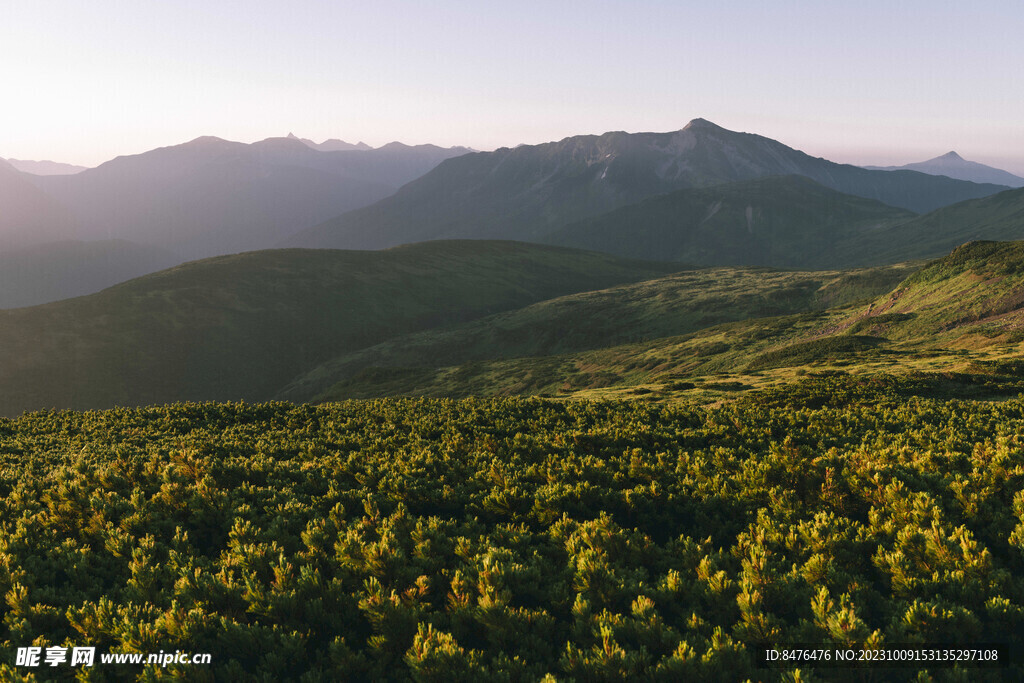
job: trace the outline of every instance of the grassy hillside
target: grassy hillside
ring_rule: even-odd
[[[779,267],[830,268],[868,265],[869,259],[851,259],[847,243],[873,232],[883,233],[885,229],[914,217],[914,213],[872,200],[839,193],[800,175],[768,178],[697,189],[688,189],[662,195],[553,231],[546,240],[552,243],[602,251],[637,258],[658,258],[702,265],[758,265]],[[884,254],[874,256],[884,262]]]
[[[748,264],[793,267],[851,267],[944,256],[958,246],[972,240],[1014,240],[1024,238],[1024,189],[1006,191],[983,198],[964,201],[918,216],[871,201],[835,192],[804,178],[792,176],[757,180],[694,190],[685,190],[663,195],[564,227],[550,234],[550,243],[595,249],[623,256],[644,257],[661,253],[662,257],[702,265]]]
[[[874,301],[789,316],[739,320],[679,335],[632,342],[609,335],[605,349],[580,349],[530,357],[470,358],[441,366],[417,363],[415,342],[389,360],[390,346],[376,347],[337,364],[342,380],[322,393],[322,400],[403,394],[437,396],[543,394],[584,397],[645,397],[659,399],[712,401],[732,398],[747,391],[786,382],[809,372],[852,372],[856,374],[942,372],[986,376],[983,385],[1014,386],[1024,333],[1024,243],[971,243],[920,270]],[[953,385],[964,382],[951,375]],[[967,387],[977,383],[966,378]]]
[[[965,336],[980,336],[989,337],[1013,335],[1024,329],[1024,242],[971,242],[956,249],[947,256],[931,263],[908,279],[888,295],[877,300],[848,321],[850,330],[874,330],[894,340],[927,339],[933,341],[952,341]]]
[[[342,355],[293,382],[279,397],[294,400],[307,400],[326,390],[326,397],[385,395],[401,384],[404,393],[418,392],[412,382],[432,377],[436,368],[509,358],[565,354],[696,332],[725,322],[818,310],[868,299],[889,290],[916,268],[904,265],[885,268],[848,271],[799,272],[726,268],[689,271],[636,284],[566,296],[452,327],[402,336],[353,353]],[[470,395],[478,390],[487,393],[508,391],[502,381],[490,391],[477,380],[460,388],[455,380],[424,390],[433,395]],[[375,390],[370,388],[377,379],[385,382]],[[352,395],[353,383],[365,386]],[[521,376],[537,376],[531,370]],[[537,390],[548,390],[552,387],[532,387]],[[337,389],[327,388],[341,382]]]
[[[719,325],[686,334],[554,355],[473,360],[445,366],[427,365],[416,366],[360,365],[357,354],[345,359],[351,364],[328,365],[341,370],[343,378],[315,398],[321,401],[392,396],[414,396],[449,397],[535,395],[574,397],[627,397],[649,394],[651,386],[662,389],[696,379],[718,382],[717,375],[741,375],[756,353],[777,345],[791,343],[813,334],[828,321],[841,322],[844,313],[819,313],[754,319]],[[306,381],[318,379],[318,373],[312,373]],[[745,383],[739,389],[754,388]]]
[[[87,408],[201,399],[257,399],[270,397],[294,377],[343,352],[373,345],[393,336],[441,325],[448,325],[565,294],[650,278],[670,272],[672,266],[623,260],[599,254],[528,244],[472,241],[428,243],[378,252],[283,250],[248,253],[193,262],[125,283],[90,296],[34,307],[0,312],[0,413],[12,414],[31,408],[58,407]]]

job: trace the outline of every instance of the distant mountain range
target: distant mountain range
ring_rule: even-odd
[[[87,169],[87,167],[45,160],[43,161],[8,159],[6,161],[17,170],[27,173],[38,175],[66,175],[78,173]]]
[[[668,133],[614,133],[566,138],[562,141],[465,155],[448,160],[384,200],[347,213],[283,240],[282,245],[293,246],[372,249],[429,239],[468,238],[538,240],[572,222],[589,218],[663,193],[778,175],[803,175],[830,189],[921,213],[960,201],[992,194],[1008,187],[973,183],[911,171],[873,171],[812,157],[763,136],[730,131],[698,118],[679,131]]]
[[[249,145],[206,136],[181,145],[115,159],[94,169],[56,175],[73,167],[45,162],[0,163],[0,308],[27,306],[95,292],[110,285],[192,259],[270,247],[289,234],[385,196],[464,149],[394,143],[377,149],[352,144],[348,151],[317,151],[298,139],[274,138]],[[339,148],[345,143],[326,141],[319,148]]]
[[[265,248],[273,245],[294,232],[391,194],[396,188],[425,173],[441,161],[463,151],[427,145],[412,147],[395,144],[375,150],[316,151],[297,139],[273,138],[248,145],[212,137],[203,137],[184,144],[119,158],[71,176],[25,176],[39,189],[68,208],[75,219],[74,231],[64,237],[79,239],[126,239],[174,250],[186,259]]]
[[[912,163],[902,166],[890,166],[886,167],[870,166],[864,167],[871,170],[883,170],[887,171],[902,170],[909,170],[979,183],[990,183],[1003,185],[1015,188],[1024,186],[1024,179],[1006,171],[976,162],[965,160],[953,150],[943,155],[923,162]]]
[[[382,150],[388,149],[395,150],[408,149],[409,146],[399,142],[392,142],[375,149],[363,142],[351,143],[338,139],[329,139],[319,143],[307,138],[300,138],[289,132],[286,138],[300,141],[309,147],[321,151],[359,151]],[[471,148],[455,146],[446,149],[454,153],[463,154],[475,151]],[[432,145],[424,145],[418,147],[429,148],[436,148]]]

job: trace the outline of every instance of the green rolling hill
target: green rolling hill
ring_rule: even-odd
[[[803,177],[788,175],[665,194],[563,227],[549,234],[547,242],[638,258],[660,257],[699,265],[765,265],[777,267],[826,268],[857,267],[939,257],[972,240],[1024,240],[1024,189],[1009,190],[978,199],[966,200],[919,216],[872,201],[836,192]]]
[[[916,340],[925,339],[951,341],[961,337],[982,335],[988,337],[1024,330],[1024,242],[1001,242],[977,241],[962,245],[943,258],[930,263],[884,297],[880,298],[850,319],[848,331],[867,331],[897,340]]]
[[[0,380],[6,388],[0,406],[4,415],[37,408],[94,408],[191,400],[316,400],[408,394],[433,395],[516,394],[661,391],[695,382],[752,387],[803,368],[924,367],[936,355],[960,363],[962,353],[977,360],[1014,356],[1024,330],[1024,243],[970,243],[915,273],[916,264],[843,271],[783,271],[760,268],[712,268],[671,272],[678,266],[527,243],[467,240],[429,242],[377,252],[278,250],[207,259],[139,278],[91,295],[40,306],[0,311]]]
[[[0,413],[9,414],[36,408],[92,408],[192,400],[256,400],[269,398],[296,376],[341,353],[376,344],[393,336],[441,325],[448,325],[558,296],[664,275],[676,266],[623,260],[601,254],[519,243],[470,241],[427,243],[378,252],[278,250],[218,257],[183,265],[121,284],[92,295],[35,307],[0,311]]]
[[[963,246],[912,274],[913,268],[852,271],[829,281],[837,273],[779,273],[759,286],[750,280],[758,271],[734,269],[710,270],[744,283],[741,297],[730,296],[725,286],[714,292],[709,278],[690,312],[685,304],[656,302],[656,295],[631,312],[627,296],[610,308],[626,323],[617,336],[610,327],[594,337],[607,340],[600,348],[556,343],[544,333],[572,315],[550,316],[548,325],[539,322],[546,307],[571,311],[570,302],[583,310],[594,293],[568,297],[449,329],[404,337],[333,360],[288,387],[296,399],[319,389],[318,400],[399,395],[449,396],[554,394],[581,397],[728,398],[744,391],[789,381],[807,372],[851,372],[859,374],[941,372],[940,383],[995,386],[1024,387],[1019,359],[1024,326],[1024,242],[975,242]],[[661,289],[663,296],[688,273],[608,291],[621,293]],[[641,310],[664,312],[672,308],[676,324],[651,317],[645,324]],[[774,317],[754,317],[768,313],[763,303],[772,298],[779,303]],[[530,319],[537,321],[528,337],[514,323]],[[624,329],[650,331],[647,339],[628,338]],[[515,356],[514,339],[527,339],[518,349],[527,352]],[[825,286],[817,290],[811,286],[815,274]],[[714,310],[724,313],[721,324],[714,324]],[[822,291],[841,295],[822,299]],[[686,316],[704,310],[704,318]],[[892,287],[880,296],[869,293]]]
[[[439,368],[504,359],[561,355],[697,332],[726,322],[822,310],[872,298],[891,289],[917,267],[902,265],[883,268],[846,271],[789,272],[764,269],[724,268],[692,270],[633,284],[565,296],[457,325],[396,337],[377,345],[339,356],[294,381],[278,397],[298,401],[322,398],[380,395],[402,386],[401,392],[417,393],[411,382],[431,376]],[[443,390],[430,389],[431,393],[461,393],[463,389],[451,383]]]

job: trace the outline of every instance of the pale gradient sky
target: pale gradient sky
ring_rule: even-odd
[[[0,12],[0,156],[95,165],[110,158],[211,135],[247,142],[291,132],[318,140],[335,137],[376,146],[394,140],[489,149],[612,130],[668,132],[699,116],[730,129],[758,133],[818,156],[849,163],[897,164],[923,160],[955,149],[965,157],[1024,174],[1024,7],[1016,0],[969,3],[942,0],[774,1],[724,0],[700,3],[671,0],[488,3],[439,0],[434,2],[293,0],[3,0]]]

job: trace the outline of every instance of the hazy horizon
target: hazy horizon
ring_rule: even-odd
[[[949,148],[942,151],[922,151],[915,157],[909,157],[904,154],[898,155],[886,150],[837,150],[829,153],[827,144],[823,144],[819,149],[802,148],[779,139],[782,143],[816,157],[823,157],[835,162],[860,166],[897,166],[926,161],[954,151],[966,160],[981,163],[1024,176],[1024,159],[973,155],[960,149]],[[118,157],[136,155],[160,148],[184,144],[204,135],[182,140],[157,144],[150,148],[128,151],[117,151],[95,162],[70,161],[64,157],[56,158],[6,156],[0,150],[0,158],[13,161],[49,162],[93,168]],[[249,144],[270,138],[281,137],[291,134],[318,143],[333,139],[338,139],[354,144],[367,141],[351,136],[333,135],[323,138],[313,138],[293,131],[287,133],[247,139],[240,139],[226,135],[211,135],[225,140]],[[518,145],[535,145],[580,135],[598,135],[623,129],[614,129],[607,131],[583,131],[547,140],[511,143],[485,149],[467,144],[438,145],[444,147],[466,147],[478,151],[493,151],[501,147],[514,147]],[[397,135],[384,142],[377,144],[367,143],[372,148],[378,148],[394,141],[409,145],[438,144],[429,140],[410,142]],[[771,137],[753,129],[729,129],[738,132],[751,133]],[[667,132],[671,131],[626,130],[630,133]],[[683,128],[685,122],[676,129]]]
[[[292,133],[319,141],[333,137],[378,147],[393,140],[486,150],[617,130],[632,132],[677,130],[699,116],[731,130],[757,133],[819,157],[861,165],[898,165],[930,159],[953,149],[968,159],[1024,174],[1024,104],[1014,91],[1024,63],[1024,49],[1018,40],[1024,17],[1014,2],[991,2],[983,12],[958,3],[911,0],[895,6],[875,0],[847,7],[793,0],[768,5],[741,0],[697,8],[661,2],[536,3],[486,8],[450,0],[425,6],[393,0],[370,8],[313,0],[293,4],[184,1],[172,5],[101,0],[86,4],[13,2],[0,29],[0,83],[12,96],[0,115],[0,157],[90,165],[207,135],[246,142]]]

